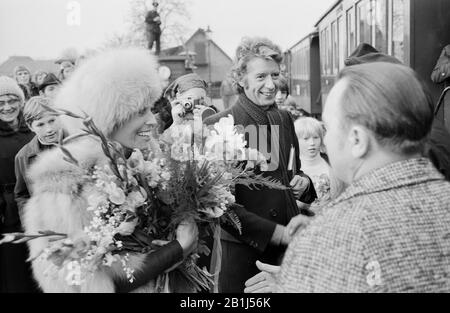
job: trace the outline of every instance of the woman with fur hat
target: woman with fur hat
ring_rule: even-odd
[[[55,99],[55,106],[76,113],[86,112],[107,138],[119,142],[128,152],[135,148],[143,149],[148,147],[157,121],[151,111],[156,100],[161,96],[162,90],[157,70],[156,60],[148,51],[139,49],[120,49],[103,53],[86,60],[72,75],[71,79],[63,85]],[[100,141],[96,137],[89,135],[74,135],[80,132],[82,126],[79,120],[63,116],[63,120],[67,129],[72,136],[65,142],[65,147],[79,163],[81,168],[65,161],[62,153],[58,148],[41,154],[28,172],[32,183],[31,197],[25,208],[24,219],[25,228],[28,233],[34,233],[43,229],[47,229],[68,234],[74,239],[81,235],[84,227],[89,223],[87,208],[87,192],[93,182],[83,177],[86,169],[106,164],[108,160],[102,150]],[[135,270],[135,280],[132,284],[126,280],[126,276],[118,262],[107,268],[97,271],[76,290],[65,282],[64,278],[47,276],[43,273],[51,265],[51,261],[35,259],[32,264],[34,275],[44,292],[126,292],[131,291],[152,292],[154,288],[153,279],[179,262],[193,251],[197,243],[198,231],[195,222],[183,222],[178,226],[175,240],[149,254],[130,254],[129,266]],[[31,256],[36,255],[48,245],[48,241],[43,238],[29,242]]]
[[[22,231],[18,210],[14,197],[14,188],[16,180],[14,169],[14,158],[18,151],[33,138],[33,134],[26,125],[21,112],[24,101],[24,93],[16,82],[12,79],[3,75],[0,79],[0,189],[0,233],[18,232]],[[8,244],[0,245],[0,293],[7,292],[32,292],[35,288],[31,273],[29,266],[26,262],[28,255],[26,244],[20,244],[16,245]]]

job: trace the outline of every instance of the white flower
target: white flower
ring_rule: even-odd
[[[245,150],[246,142],[243,134],[239,134],[234,124],[233,116],[229,115],[229,117],[221,118],[218,123],[214,124],[214,128],[206,139],[205,144],[205,153],[209,161],[217,160],[243,160],[245,155]]]
[[[129,169],[134,173],[142,173],[144,170],[144,159],[143,155],[141,151],[137,149],[134,149],[134,150],[130,157],[128,158],[127,163]]]
[[[95,209],[97,207],[107,203],[107,198],[105,194],[94,190],[88,195],[87,200],[89,206]]]
[[[129,193],[126,199],[126,201],[127,207],[131,208],[133,212],[135,211],[134,209],[141,206],[145,203],[147,194],[146,196],[145,190],[142,189],[145,194],[145,198],[144,196],[142,192],[142,191],[133,191]]]
[[[217,218],[221,217],[224,213],[224,212],[225,211],[218,207],[215,207],[206,209],[202,210],[198,210],[201,212],[205,213],[208,217],[213,218]]]
[[[107,251],[106,248],[102,247],[99,247],[97,250],[97,254],[103,255],[106,254]]]
[[[171,177],[170,172],[166,171],[164,171],[161,173],[161,177],[166,181],[169,181]]]
[[[122,222],[116,230],[116,232],[120,234],[121,235],[126,236],[130,235],[134,232],[135,228],[137,225],[138,220],[137,218],[127,222]]]
[[[115,204],[120,205],[124,203],[126,199],[125,192],[114,183],[112,182],[105,186],[105,190],[109,196],[109,200]]]
[[[99,249],[102,248],[102,250],[98,251],[99,253],[103,254],[107,252],[106,249],[108,247],[112,244],[113,244],[113,235],[112,233],[110,234],[104,234],[100,239],[98,242]]]
[[[217,132],[219,134],[234,134],[235,131],[234,120],[233,116],[230,114],[226,117],[221,118],[218,122],[214,124],[214,128]]]
[[[103,260],[103,264],[106,266],[111,267],[113,263],[117,261],[117,258],[110,253],[106,253]]]

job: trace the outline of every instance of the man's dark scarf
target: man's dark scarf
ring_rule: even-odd
[[[272,131],[276,129],[269,126],[275,125],[279,126],[278,128],[279,134],[274,133],[273,136],[278,136],[279,140],[279,165],[278,169],[272,172],[267,172],[270,176],[279,180],[286,186],[290,186],[290,181],[296,173],[289,175],[286,162],[290,156],[286,154],[284,147],[291,147],[296,141],[295,133],[286,132],[284,124],[289,122],[283,116],[278,109],[275,104],[264,107],[256,105],[244,95],[241,94],[234,107],[238,110],[240,115],[238,119],[243,118],[247,121],[251,120],[251,123],[244,123],[247,125],[266,125],[268,129],[267,133],[269,138],[268,143],[269,147],[268,151],[272,151],[271,144]],[[290,190],[284,190],[286,201],[287,216],[288,220],[300,213],[293,192]],[[245,114],[245,117],[240,114]],[[259,136],[259,128],[258,131],[258,138]],[[259,137],[258,143],[261,139]]]

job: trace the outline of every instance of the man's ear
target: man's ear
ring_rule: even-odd
[[[361,126],[354,126],[350,129],[348,141],[350,141],[351,153],[354,158],[363,158],[369,151],[371,143],[371,137],[369,131],[365,128]]]
[[[246,84],[247,86],[246,82],[245,77],[244,77],[240,79],[238,83],[243,89],[246,89]]]

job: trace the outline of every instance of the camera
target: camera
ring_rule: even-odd
[[[197,106],[201,105],[206,106],[206,104],[203,99],[194,99],[187,98],[189,99],[184,99],[181,103],[184,109],[185,113],[188,113],[193,112],[194,108]]]
[[[172,107],[180,105],[182,108],[182,112],[179,112],[178,115],[181,118],[186,118],[191,119],[186,115],[194,115],[199,116],[203,119],[216,113],[216,111],[210,107],[204,98],[193,99],[189,97],[187,98],[174,100],[176,101],[172,103]]]

